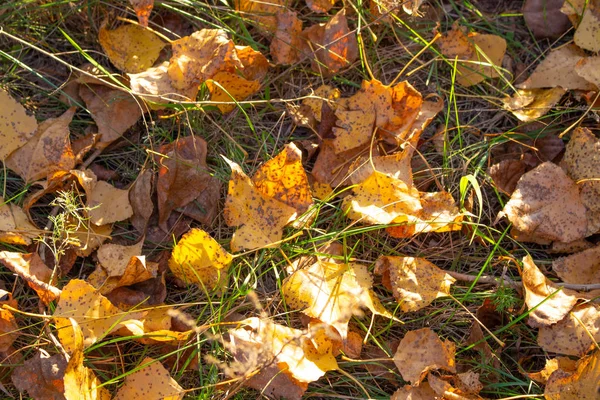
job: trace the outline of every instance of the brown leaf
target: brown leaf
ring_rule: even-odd
[[[274,62],[277,64],[284,65],[294,64],[300,61],[301,57],[301,48],[302,44],[300,35],[302,31],[302,21],[297,16],[296,12],[285,10],[284,12],[280,12],[276,14],[277,28],[275,34],[270,46],[270,52]]]
[[[101,135],[96,147],[100,148],[104,148],[114,141],[118,139],[130,128],[135,125],[142,115],[147,110],[143,102],[139,101],[129,93],[106,86],[93,84],[81,84],[79,90],[79,94],[84,101],[91,115],[98,127],[98,133]]]
[[[554,271],[564,282],[574,284],[593,284],[600,283],[600,245],[566,257],[562,257],[552,262],[552,267]]]
[[[579,76],[583,78],[589,82],[597,86],[600,86],[600,74],[598,70],[600,66],[600,57],[596,56],[591,57],[584,57],[579,61],[575,67],[575,70]]]
[[[14,171],[27,182],[31,182],[42,179],[55,172],[62,171],[68,171],[74,168],[75,164],[75,157],[71,147],[69,137],[70,133],[69,129],[69,125],[75,113],[75,107],[68,110],[58,118],[52,118],[47,120],[40,124],[34,136],[28,140],[26,144],[13,152],[5,161],[6,166]]]
[[[7,204],[0,195],[0,242],[21,245],[29,245],[32,239],[38,236],[39,230],[36,226],[31,223],[23,210],[15,204]]]
[[[241,11],[242,18],[243,17],[250,20],[262,33],[274,33],[277,28],[277,15],[284,12],[286,0],[268,0],[264,1],[246,0],[235,0],[234,3],[236,11]]]
[[[37,253],[31,253],[27,254],[5,251],[0,252],[0,262],[13,272],[26,281],[31,288],[35,290],[42,302],[47,305],[60,296],[61,291],[53,285],[57,282],[57,278],[56,274],[53,278],[53,271],[47,267]]]
[[[329,11],[334,5],[337,1],[338,0],[306,0],[306,5],[314,12],[321,13],[325,13]]]
[[[161,146],[159,150],[162,156],[159,161],[160,165],[157,182],[157,189],[159,225],[164,231],[168,231],[167,222],[172,211],[177,208],[185,206],[194,200],[204,191],[213,189],[210,185],[215,183],[208,172],[206,161],[207,148],[204,140],[196,136],[188,136],[166,145]]]
[[[315,25],[304,30],[302,34],[306,42],[305,47],[305,52],[311,61],[311,68],[316,72],[326,76],[330,76],[351,65],[358,57],[358,49],[356,33],[349,29],[344,11],[340,11],[325,24]]]
[[[139,22],[142,27],[148,27],[148,20],[154,5],[154,0],[128,0],[133,7],[137,16]]]
[[[65,400],[64,391],[65,391],[63,379],[67,365],[67,361],[62,353],[51,356],[45,352],[39,351],[31,358],[25,361],[23,365],[16,367],[11,375],[11,379],[16,388],[22,393],[25,391],[34,399],[54,400]]]
[[[20,336],[19,331],[19,327],[13,314],[11,311],[3,307],[5,305],[17,309],[17,301],[12,299],[12,294],[0,288],[0,298],[7,300],[0,300],[0,352],[5,352],[9,350],[16,339]]]
[[[595,85],[590,83],[581,77],[576,72],[576,66],[581,59],[585,56],[585,53],[575,45],[567,45],[551,51],[542,62],[538,65],[534,71],[526,81],[520,84],[516,85],[517,88],[524,89],[549,88],[560,87],[567,90],[592,90],[596,89]]]
[[[154,205],[152,197],[153,189],[154,174],[152,170],[146,169],[140,173],[129,191],[129,200],[134,214],[130,217],[130,222],[139,233],[144,234],[148,225],[150,218],[154,211]]]
[[[451,286],[456,280],[433,264],[423,258],[386,256],[382,256],[377,259],[375,269],[375,273],[379,275],[383,275],[383,281],[390,283],[394,296],[399,303],[402,311],[407,312],[416,311],[425,307],[432,303],[437,298],[446,296],[449,294]]]
[[[389,400],[429,400],[437,398],[436,394],[432,389],[428,382],[424,382],[417,387],[410,385],[406,385],[392,394]]]
[[[527,373],[527,376],[531,379],[535,381],[545,385],[552,374],[559,369],[565,370],[573,373],[576,369],[576,362],[568,357],[558,357],[551,359],[547,359],[544,368],[540,371],[533,373]]]
[[[9,155],[19,148],[25,145],[29,140],[35,134],[38,127],[35,117],[26,114],[26,110],[4,90],[0,90],[0,107],[3,111],[0,120],[0,160],[4,161]]]
[[[569,29],[571,25],[568,17],[560,11],[565,0],[527,0],[523,7],[523,16],[527,25],[536,38],[557,38]]]
[[[579,360],[577,370],[573,373],[560,370],[555,371],[549,378],[545,388],[544,395],[547,400],[590,400],[597,399],[600,391],[600,352],[596,351],[590,355]]]
[[[547,279],[534,263],[530,255],[523,259],[523,267],[522,278],[525,294],[525,303],[529,310],[533,310],[529,314],[528,324],[533,327],[549,326],[562,320],[571,310],[577,302],[579,297],[577,292],[569,289],[564,289]]]
[[[577,128],[573,133],[571,139],[567,145],[565,154],[561,164],[571,179],[576,182],[579,192],[581,200],[586,209],[587,229],[585,236],[588,236],[600,232],[600,179],[600,141],[588,128]]]
[[[488,173],[492,179],[495,186],[502,192],[508,195],[512,194],[516,188],[517,184],[519,180],[525,172],[526,168],[525,164],[520,160],[505,160],[493,165],[488,169]]]
[[[577,186],[563,171],[560,167],[550,162],[545,162],[533,170],[523,175],[509,201],[505,206],[503,212],[518,230],[529,236],[549,240],[555,240],[567,242],[583,238],[586,234],[587,228],[586,209],[580,198]]]
[[[407,332],[401,342],[394,356],[394,361],[400,372],[404,380],[411,382],[413,385],[418,386],[425,377],[429,371],[441,369],[456,373],[455,358],[455,344],[447,340],[443,342],[430,328],[423,328],[421,329]]]
[[[577,253],[594,247],[594,244],[584,239],[580,239],[575,241],[569,242],[562,242],[556,241],[552,242],[552,247],[547,251],[550,253],[564,253],[568,254]]]
[[[574,356],[583,356],[591,349],[596,347],[596,342],[600,341],[600,306],[593,303],[586,303],[574,307],[572,311],[554,325],[546,326],[541,327],[538,334],[537,342],[545,351]]]
[[[131,309],[133,307],[142,304],[149,306],[158,305],[163,303],[167,294],[164,273],[160,273],[160,276],[126,287],[118,287],[106,295],[110,302],[119,308],[125,310]]]

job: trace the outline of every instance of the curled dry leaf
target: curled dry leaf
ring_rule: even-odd
[[[232,256],[226,251],[207,233],[200,229],[194,228],[184,235],[173,249],[171,257],[169,260],[169,267],[174,275],[186,283],[190,283],[198,285],[201,289],[210,290],[220,289],[226,284],[228,276],[227,274],[228,268],[232,260]]]
[[[454,373],[456,372],[455,359],[455,344],[447,340],[443,342],[430,328],[423,328],[421,329],[407,332],[401,342],[394,356],[394,362],[398,368],[404,380],[411,382],[414,386],[418,386],[425,377],[429,371],[441,369]]]
[[[275,63],[281,65],[286,65],[293,64],[300,61],[302,55],[301,50],[303,45],[301,37],[302,27],[302,22],[297,16],[297,12],[286,10],[283,12],[279,12],[276,17],[277,23],[277,28],[275,31],[275,35],[270,45],[270,53]]]
[[[569,256],[559,258],[552,263],[552,269],[564,282],[572,284],[595,284],[600,283],[600,245]]]
[[[98,84],[82,84],[79,88],[79,93],[97,126],[100,137],[96,145],[97,148],[104,148],[114,141],[118,139],[130,128],[135,125],[142,115],[147,110],[143,102],[139,101],[129,93],[125,91]]]
[[[75,320],[80,325],[83,332],[82,347],[87,348],[107,335],[122,327],[129,320],[140,316],[136,314],[126,314],[112,304],[108,299],[100,294],[93,286],[82,280],[72,279],[63,289],[53,316],[58,338],[65,349],[70,352],[76,351],[79,345],[70,320]]]
[[[4,290],[0,289],[0,298],[5,299],[0,301],[0,352],[5,352],[9,350],[16,339],[20,336],[19,331],[19,327],[13,314],[11,311],[2,306],[7,305],[17,310],[17,301],[12,299],[12,294]]]
[[[126,376],[123,384],[116,393],[114,400],[145,399],[154,399],[179,400],[183,399],[185,393],[182,387],[171,377],[160,361],[147,357],[135,368],[135,372],[131,373]]]
[[[252,177],[252,181],[259,192],[268,197],[278,200],[287,205],[295,209],[299,215],[307,211],[313,204],[311,191],[307,176],[302,163],[302,153],[298,147],[293,143],[288,143],[278,155],[262,164]]]
[[[567,45],[551,51],[541,63],[536,68],[527,80],[515,86],[522,89],[550,88],[559,87],[568,90],[595,90],[596,86],[578,75],[576,71],[576,64],[585,57],[585,52],[574,45]]]
[[[332,353],[333,348],[326,336],[320,336],[320,340],[316,340],[315,334],[277,324],[265,319],[249,318],[239,322],[242,327],[228,331],[230,339],[225,345],[233,354],[235,361],[225,369],[226,374],[232,377],[247,375],[249,371],[261,370],[244,381],[244,385],[260,390],[265,395],[276,398],[301,399],[310,382],[314,382],[323,376],[327,371],[337,369],[338,365]]]
[[[543,274],[535,264],[531,256],[527,256],[523,260],[522,280],[525,293],[525,303],[530,311],[528,323],[533,327],[549,326],[562,320],[573,308],[578,300],[578,293],[572,290],[562,288],[549,280]]]
[[[281,240],[283,233],[283,227],[297,217],[297,211],[281,201],[263,194],[244,173],[239,165],[226,159],[232,170],[232,174],[229,184],[228,193],[224,210],[225,220],[228,226],[237,226],[238,228],[234,234],[231,243],[231,250],[235,252],[244,249],[253,249],[270,246]]]
[[[545,351],[574,356],[583,356],[591,349],[596,347],[596,343],[600,340],[600,306],[591,302],[575,306],[572,311],[561,320],[554,325],[541,327],[538,334],[537,342]]]
[[[365,265],[354,263],[347,264],[331,262],[324,258],[318,257],[315,263],[306,268],[298,269],[285,279],[281,289],[286,302],[291,308],[300,310],[305,314],[321,321],[336,328],[344,341],[348,336],[348,324],[353,315],[362,315],[362,309],[367,308],[375,314],[391,317],[380,302],[372,290],[373,280]]]
[[[546,114],[553,107],[558,103],[566,92],[561,86],[548,89],[520,89],[511,97],[503,99],[504,107],[511,112],[520,120],[526,122],[530,122],[538,119]]]
[[[20,393],[27,392],[33,399],[42,399],[61,400],[65,399],[64,393],[65,391],[63,379],[67,364],[67,360],[63,354],[58,354],[51,356],[45,352],[39,351],[31,358],[24,361],[23,365],[16,367],[11,375],[11,380]]]
[[[207,148],[206,142],[198,136],[189,136],[183,138],[179,138],[175,142],[161,146],[159,150],[161,156],[159,160],[160,167],[157,182],[157,197],[159,220],[159,225],[164,231],[168,231],[167,222],[172,211],[177,208],[185,206],[200,196],[203,192],[214,190],[215,186],[219,187],[217,179],[210,176],[206,162]]]
[[[508,159],[493,165],[487,171],[489,175],[492,179],[494,184],[499,190],[508,195],[512,194],[516,188],[519,180],[526,171],[526,166],[524,162],[520,160],[514,160]]]
[[[268,0],[264,1],[248,0],[234,0],[235,10],[239,11],[242,17],[249,20],[254,23],[259,30],[264,33],[274,33],[277,28],[277,16],[285,11],[286,0]]]
[[[133,7],[137,16],[139,22],[142,27],[147,27],[148,23],[149,17],[154,6],[154,0],[129,0],[129,2]]]
[[[574,132],[568,144],[561,164],[571,179],[573,179],[578,187],[581,200],[586,209],[587,229],[585,236],[588,236],[600,232],[600,179],[600,140],[591,131],[586,128],[577,128]]]
[[[31,244],[32,239],[38,236],[39,229],[29,221],[28,217],[22,209],[16,205],[6,203],[0,195],[0,242],[21,245],[27,245]]]
[[[590,400],[597,399],[600,391],[600,351],[596,351],[578,361],[576,370],[573,372],[559,369],[551,375],[545,387],[544,396],[546,400]]]
[[[576,362],[568,357],[559,357],[551,359],[547,359],[544,368],[540,371],[532,373],[527,373],[527,376],[531,379],[535,381],[545,385],[548,379],[553,373],[559,369],[566,371],[572,372],[576,370]]]
[[[349,29],[344,11],[340,11],[325,24],[314,25],[304,30],[302,34],[306,42],[304,51],[308,56],[311,61],[311,68],[324,76],[330,76],[351,65],[358,57],[358,48],[357,39],[355,31]]]
[[[114,30],[107,30],[105,21],[99,31],[99,41],[103,49],[115,67],[126,73],[139,73],[146,70],[151,67],[158,58],[161,51],[165,44],[155,33],[138,25],[131,24],[121,26]]]
[[[12,153],[5,161],[5,165],[19,175],[26,182],[31,182],[42,179],[56,172],[62,172],[72,170],[75,166],[75,158],[69,138],[70,133],[69,126],[76,109],[72,107],[59,117],[48,119],[39,125],[35,134],[27,143]]]
[[[567,31],[571,26],[569,19],[565,14],[561,12],[561,8],[565,2],[564,0],[527,0],[523,7],[523,16],[527,25],[536,38],[557,38]]]
[[[53,271],[47,267],[37,253],[31,253],[27,254],[5,251],[0,252],[0,262],[13,272],[26,281],[29,286],[34,289],[43,303],[47,305],[60,296],[61,291],[54,286],[58,274],[53,275]]]
[[[154,205],[152,197],[153,189],[154,174],[152,170],[146,169],[139,174],[135,182],[132,186],[129,192],[129,200],[132,207],[133,213],[130,219],[130,222],[139,233],[145,233],[149,221],[154,211]]]
[[[521,177],[509,201],[505,206],[502,214],[506,215],[517,230],[532,238],[569,242],[585,237],[587,229],[586,209],[580,198],[578,187],[564,172],[561,168],[550,162],[545,162]]]
[[[4,160],[17,149],[25,145],[29,140],[35,134],[38,127],[35,117],[28,115],[22,105],[15,100],[4,90],[0,90],[0,107],[3,111],[0,117],[0,160]]]
[[[427,306],[437,298],[446,296],[449,294],[451,286],[456,280],[438,267],[423,258],[405,257],[382,256],[377,259],[375,269],[375,273],[383,276],[384,285],[393,291],[395,297],[398,301],[403,312],[417,311]]]
[[[506,41],[501,37],[496,35],[472,33],[466,34],[466,29],[455,24],[450,32],[439,40],[437,40],[443,54],[452,62],[457,58],[456,71],[456,81],[463,86],[471,86],[479,83],[486,79],[491,78],[499,77],[502,66],[502,61],[507,48]]]

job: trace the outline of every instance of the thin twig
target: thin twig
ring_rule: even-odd
[[[491,276],[484,275],[480,276],[472,275],[465,274],[453,271],[444,271],[457,280],[467,282],[474,282],[487,284],[491,284],[497,286],[503,285],[508,286],[520,292],[522,288],[521,282],[517,282],[505,276],[499,278]]]

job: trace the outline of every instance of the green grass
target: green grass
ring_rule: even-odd
[[[257,393],[240,386],[240,381],[221,386],[226,377],[211,360],[232,360],[218,338],[230,328],[230,321],[261,314],[247,294],[255,293],[264,312],[279,322],[298,328],[303,326],[299,313],[288,310],[280,292],[288,261],[315,254],[319,246],[333,240],[344,244],[348,260],[358,260],[372,268],[379,255],[411,255],[424,257],[443,269],[471,275],[506,276],[520,280],[515,261],[530,253],[542,262],[548,258],[538,245],[525,247],[509,238],[506,222],[492,225],[507,198],[492,187],[486,173],[492,149],[509,141],[537,138],[575,121],[582,113],[566,105],[557,108],[540,120],[545,126],[530,128],[502,110],[501,97],[512,94],[510,80],[499,78],[466,89],[454,84],[453,60],[443,58],[435,46],[427,47],[436,23],[428,21],[417,22],[399,12],[392,24],[370,24],[368,8],[358,0],[352,0],[351,25],[361,24],[364,46],[360,60],[343,72],[325,80],[310,70],[308,63],[272,68],[255,100],[224,117],[202,102],[195,105],[172,105],[147,125],[141,121],[127,133],[119,146],[112,146],[96,158],[94,162],[119,174],[118,184],[131,185],[143,167],[157,169],[151,155],[160,145],[193,133],[208,141],[210,171],[223,182],[222,200],[231,171],[220,155],[241,164],[248,175],[280,151],[286,143],[311,134],[294,127],[280,99],[291,100],[308,94],[324,82],[337,86],[346,97],[355,92],[363,79],[369,79],[370,72],[385,83],[407,79],[423,94],[436,93],[445,98],[446,106],[424,133],[421,154],[432,169],[415,170],[416,182],[432,181],[432,174],[455,198],[467,201],[473,196],[473,217],[468,220],[471,232],[425,234],[407,239],[391,239],[380,226],[349,225],[339,198],[316,202],[315,220],[296,238],[296,229],[287,229],[280,249],[261,249],[235,258],[229,273],[229,287],[221,293],[207,293],[196,287],[179,288],[169,279],[167,302],[190,316],[201,332],[182,347],[142,345],[129,338],[107,337],[86,351],[87,363],[112,392],[146,355],[165,361],[171,356],[180,359],[169,366],[171,374],[187,391],[186,399],[238,398],[257,398]],[[387,399],[403,382],[400,373],[388,362],[398,341],[407,331],[428,326],[457,345],[457,365],[481,374],[485,397],[496,398],[541,395],[543,390],[520,372],[520,359],[528,356],[534,369],[543,365],[546,355],[536,344],[536,332],[526,325],[520,295],[508,287],[457,281],[450,298],[439,299],[422,311],[402,314],[393,296],[376,280],[375,290],[384,303],[404,324],[369,315],[351,320],[351,329],[366,337],[363,360],[340,359],[341,372],[332,371],[308,387],[307,398],[366,398]],[[12,1],[0,4],[0,25],[5,32],[20,39],[19,43],[0,33],[0,84],[41,120],[59,115],[68,108],[60,99],[63,83],[69,78],[70,70],[92,60],[108,71],[114,71],[96,39],[98,28],[107,15],[134,18],[126,0],[50,1]],[[493,15],[480,12],[475,1],[431,1],[430,7],[447,10],[440,18],[440,32],[446,32],[455,20],[471,30],[505,37],[513,65],[532,66],[553,44],[548,41],[535,41],[516,9]],[[170,16],[188,26],[188,32],[205,27],[226,29],[238,45],[248,45],[267,54],[269,41],[225,2],[171,0],[157,3],[153,14]],[[503,314],[505,324],[492,331],[506,345],[502,349],[488,336],[487,342],[500,356],[499,367],[485,361],[467,340],[474,313],[489,298]],[[57,351],[48,336],[43,319],[21,314],[18,321],[23,331],[14,347],[27,359],[38,345],[54,355]],[[5,269],[0,269],[0,279],[26,313],[39,313],[36,295]],[[0,179],[5,200],[22,206],[25,196],[24,183],[9,171],[1,170]],[[209,233],[225,247],[233,232],[221,214]],[[71,126],[73,138],[82,136],[93,123],[88,113],[80,108]],[[31,211],[43,227],[53,204],[48,196]],[[0,381],[13,395],[19,396],[8,376],[19,360],[5,362]],[[431,140],[439,127],[447,132],[443,153],[437,152]],[[86,259],[66,279],[85,275],[93,269],[94,259]],[[114,236],[132,240],[137,236],[125,222],[114,230]],[[150,257],[172,246],[148,244],[145,250]],[[324,17],[313,14],[303,16],[311,23],[326,21]],[[153,24],[153,28],[174,39],[173,32]],[[379,376],[369,366],[389,369],[387,375]],[[191,363],[198,363],[199,369],[185,369]],[[473,177],[466,186],[460,182],[467,176]],[[305,5],[297,0],[295,10]]]

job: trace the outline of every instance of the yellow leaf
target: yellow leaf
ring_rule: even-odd
[[[28,217],[22,209],[16,205],[12,204],[7,204],[0,195],[0,242],[21,245],[30,245],[32,239],[38,236],[39,229],[29,221]]]
[[[529,236],[531,241],[535,238],[568,242],[586,237],[587,228],[586,209],[580,198],[578,187],[564,172],[561,168],[550,162],[545,162],[522,176],[509,201],[505,206],[503,212],[509,219],[517,230]]]
[[[197,284],[201,289],[212,290],[223,288],[227,281],[227,274],[228,268],[232,260],[232,256],[226,251],[207,233],[200,229],[194,228],[184,235],[173,249],[169,263],[169,267],[175,276],[187,283]]]
[[[13,152],[17,149],[25,145],[28,141],[35,133],[38,126],[35,117],[27,115],[25,109],[6,92],[0,89],[0,108],[2,111],[0,118],[0,160],[4,160]]]
[[[149,400],[157,399],[166,400],[182,400],[185,393],[182,387],[171,377],[169,373],[160,362],[147,356],[136,369],[136,371],[128,374],[125,378],[123,386],[120,387],[114,399],[116,400],[144,399]]]
[[[553,107],[558,103],[566,92],[561,86],[548,89],[520,89],[511,97],[503,99],[504,107],[513,113],[520,121],[528,122],[536,120],[543,116]]]
[[[35,135],[23,146],[13,152],[5,161],[5,165],[14,171],[27,182],[31,182],[42,179],[53,173],[60,171],[68,171],[74,168],[75,164],[75,157],[71,148],[69,125],[75,112],[75,108],[73,107],[57,118],[48,119],[39,125]]]
[[[225,344],[233,354],[236,362],[232,364],[230,372],[239,371],[243,374],[260,369],[257,374],[244,381],[245,385],[259,390],[267,396],[279,398],[301,398],[309,383],[317,380],[323,376],[327,371],[337,369],[338,365],[332,353],[332,347],[326,345],[327,339],[321,335],[319,345],[313,342],[316,333],[306,332],[274,323],[268,319],[249,318],[239,322],[242,327],[228,331],[231,340]]]
[[[314,97],[310,97],[303,100],[301,104],[308,106],[312,112],[312,116],[314,117],[316,121],[321,121],[322,105],[326,102],[334,111],[336,106],[335,102],[340,98],[341,94],[340,90],[327,85],[322,85],[316,89],[313,94]]]
[[[383,280],[384,284],[388,283],[403,312],[417,311],[427,306],[437,298],[447,296],[450,292],[450,287],[456,280],[438,267],[423,258],[405,257],[382,256],[378,258],[375,269],[376,274],[383,275]]]
[[[284,12],[286,0],[267,0],[263,1],[249,0],[235,0],[234,2],[236,10],[241,12],[242,17],[251,21],[263,32],[274,33],[277,28],[277,15]]]
[[[600,232],[600,149],[600,141],[588,128],[576,128],[568,144],[561,164],[571,179],[575,181],[579,190],[579,194],[582,202],[586,209],[587,229],[585,236],[588,236]]]
[[[19,327],[12,312],[1,306],[7,305],[13,308],[17,309],[17,301],[12,299],[12,294],[0,288],[0,297],[7,299],[0,301],[0,352],[5,352],[10,349],[15,340],[19,338]]]
[[[300,310],[306,314],[336,328],[344,341],[348,332],[348,324],[353,315],[361,315],[363,308],[367,308],[376,314],[390,317],[390,315],[381,304],[376,296],[372,291],[372,278],[364,265],[353,263],[348,264],[331,262],[319,257],[314,264],[306,268],[295,271],[285,280],[282,286],[282,292],[287,304],[292,308]],[[304,264],[298,261],[298,265]]]
[[[337,119],[336,126],[331,129],[335,137],[333,144],[335,152],[339,153],[365,145],[371,142],[371,138],[373,133],[376,114],[375,113],[373,107],[369,107],[363,106],[363,109],[350,111],[338,109],[335,113]]]
[[[124,322],[130,319],[136,319],[141,315],[133,313],[125,313],[113,305],[92,286],[84,281],[73,278],[63,289],[53,316],[59,339],[65,349],[71,352],[76,351],[79,345],[75,336],[70,320],[75,320],[81,328],[83,335],[83,347],[86,348],[123,326]]]
[[[576,371],[571,373],[560,370],[555,371],[549,378],[545,388],[544,395],[546,400],[572,400],[597,399],[600,391],[600,351],[597,350],[590,355],[579,360]]]
[[[165,44],[158,36],[149,30],[137,25],[124,25],[114,30],[107,30],[104,23],[101,27],[99,33],[99,42],[112,63],[120,70],[127,73],[139,73],[151,67],[158,58],[161,51]]]
[[[290,143],[276,156],[262,164],[252,177],[252,181],[258,191],[267,197],[278,200],[287,205],[296,209],[297,213],[301,214],[307,211],[313,203],[310,187],[306,173],[302,164],[302,153],[295,144]]]
[[[455,344],[447,340],[443,342],[430,328],[423,328],[421,329],[407,332],[403,339],[402,339],[394,356],[394,362],[398,368],[404,380],[408,381],[417,386],[425,377],[429,371],[441,369],[455,373],[456,372],[455,357]]]
[[[206,81],[207,88],[211,94],[211,101],[218,102],[230,102],[241,101],[253,94],[257,92],[261,84],[257,81],[250,81],[231,72],[222,71],[214,74],[212,78]],[[216,104],[217,108],[223,113],[227,113],[235,109],[236,104]]]
[[[259,191],[238,165],[226,159],[232,170],[224,212],[226,222],[228,226],[239,226],[234,234],[231,243],[231,251],[238,251],[244,249],[253,249],[271,246],[282,239],[283,227],[296,218],[297,214],[296,210],[276,199],[266,196]]]

